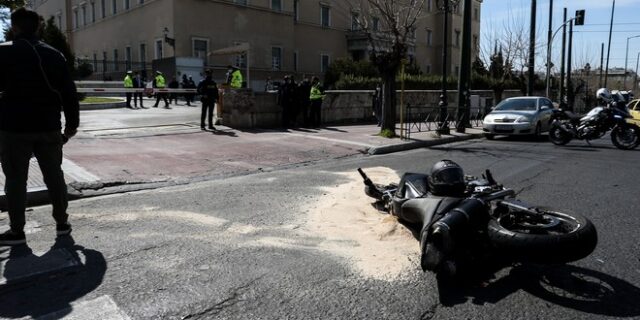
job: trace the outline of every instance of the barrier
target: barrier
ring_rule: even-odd
[[[124,88],[77,88],[77,93],[143,93],[147,94],[162,93],[191,93],[196,94],[198,93],[196,89],[172,89],[150,88],[134,88],[130,89]]]

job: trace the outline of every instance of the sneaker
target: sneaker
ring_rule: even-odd
[[[0,235],[0,246],[9,246],[25,244],[26,242],[26,238],[24,232],[16,232],[12,230],[8,230]]]
[[[71,233],[72,229],[71,225],[67,222],[68,223],[61,224],[57,224],[56,228],[56,232],[57,236],[69,235]]]

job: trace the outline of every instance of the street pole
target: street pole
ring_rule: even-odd
[[[573,30],[573,26],[574,22],[572,20],[569,24],[569,43],[567,59],[567,93],[568,107],[570,111],[573,111],[574,103],[574,90],[572,82],[572,50]]]
[[[448,123],[448,112],[447,108],[448,106],[447,87],[448,55],[449,19],[448,19],[450,8],[449,0],[443,0],[444,17],[443,18],[443,39],[442,62],[442,90],[439,103],[440,113],[440,120],[439,127],[437,131],[438,134],[450,134],[449,124]]]
[[[603,76],[604,68],[603,70],[604,64],[604,43],[601,43],[601,51],[600,68],[599,81],[599,85],[598,83],[599,88],[602,88],[603,84]]]
[[[535,70],[535,37],[536,17],[537,11],[536,13],[537,4],[536,0],[531,0],[531,12],[530,33],[529,56],[528,71],[528,75],[527,96],[533,96]]]
[[[564,91],[565,85],[565,67],[566,55],[565,57],[566,49],[566,24],[563,25],[562,47],[561,64],[560,87],[559,102],[561,107],[563,107],[565,103],[565,89]],[[563,11],[563,21],[567,21],[567,8],[565,7]]]
[[[456,131],[459,133],[465,133],[465,128],[470,127],[469,119],[470,117],[470,86],[471,64],[471,52],[472,14],[472,0],[464,0],[463,5],[463,21],[462,42],[460,68],[458,87],[458,101],[457,124]]]
[[[623,86],[625,91],[627,89],[627,85],[626,87],[627,81],[627,74],[628,62],[629,44],[629,40],[631,39],[640,37],[640,35],[635,35],[637,36],[628,37],[626,43],[626,52],[625,59],[624,78],[624,84]]]
[[[604,81],[604,85],[605,89],[607,87],[609,63],[610,59],[611,44],[612,34],[613,24],[615,9],[615,0],[613,0],[611,15],[610,30],[609,32],[608,47],[607,59],[606,63]]]
[[[638,68],[640,61],[640,52],[638,52],[637,62],[636,65],[635,76],[633,89],[634,93],[636,92],[638,84]]]
[[[549,16],[548,37],[547,60],[546,77],[546,81],[547,87],[546,94],[547,98],[551,99],[550,83],[551,79],[551,64],[549,54],[552,48],[553,36],[552,34],[553,30],[553,0],[550,0],[549,9]]]

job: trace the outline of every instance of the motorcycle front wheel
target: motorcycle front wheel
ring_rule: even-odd
[[[496,219],[492,219],[488,224],[488,235],[493,246],[499,251],[518,261],[541,263],[564,263],[579,260],[587,256],[595,249],[597,242],[597,233],[594,225],[584,216],[572,213],[565,213],[539,208],[539,214],[535,215],[526,212],[514,211],[509,212]]]
[[[561,128],[560,125],[553,125],[549,131],[549,139],[553,144],[558,145],[564,145],[571,141],[571,135]]]
[[[640,129],[636,126],[628,125],[626,126],[618,126],[613,129],[611,133],[611,139],[613,144],[618,148],[624,150],[628,150],[635,149],[640,143]]]

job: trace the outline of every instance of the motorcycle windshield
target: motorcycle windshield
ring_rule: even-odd
[[[604,108],[602,107],[596,107],[589,112],[582,118],[579,120],[584,121],[589,120],[595,118],[598,114],[604,110]]]

